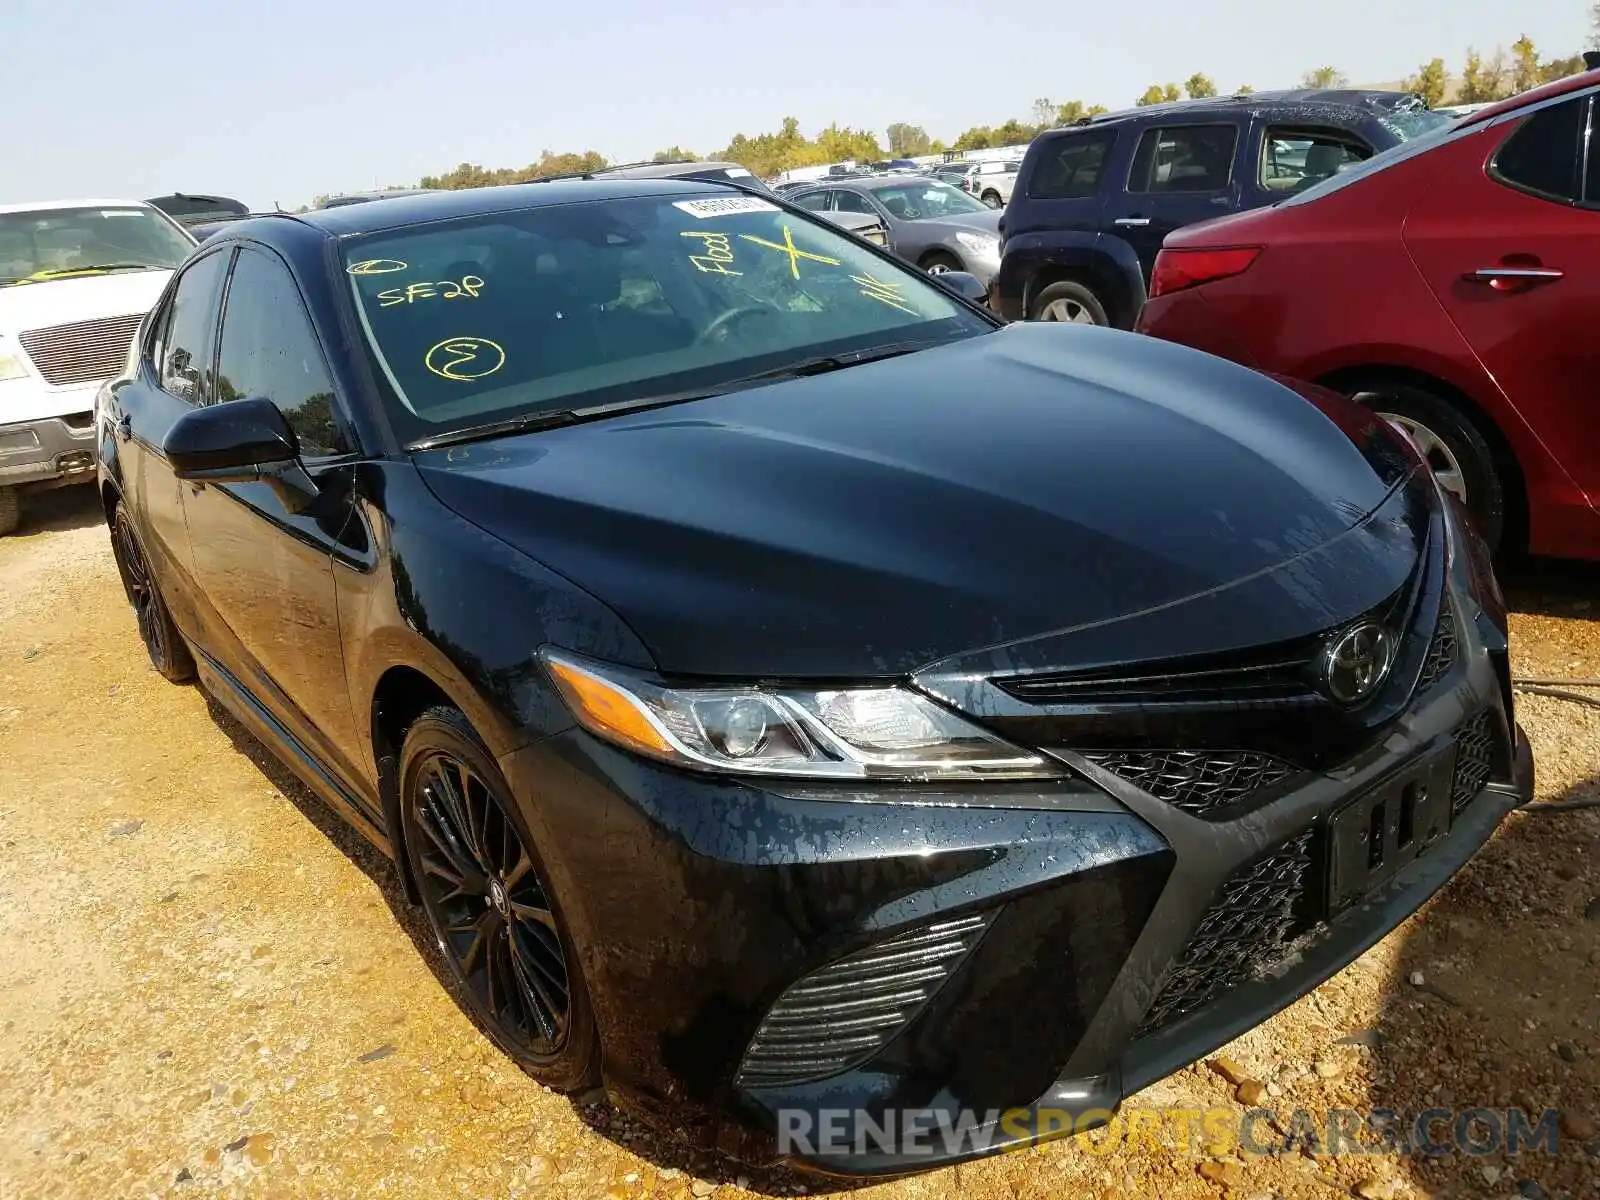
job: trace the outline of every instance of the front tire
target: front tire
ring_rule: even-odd
[[[1352,398],[1400,426],[1428,463],[1441,487],[1459,497],[1471,513],[1491,551],[1498,551],[1505,533],[1507,496],[1491,447],[1473,421],[1457,406],[1433,392],[1403,384],[1384,384],[1352,390]]]
[[[492,757],[459,709],[435,706],[417,719],[405,736],[400,758],[399,783],[406,856],[437,944],[450,968],[460,999],[495,1043],[533,1077],[556,1091],[584,1092],[598,1083],[599,1052],[592,1010],[571,937],[527,825]]]
[[[990,190],[984,192],[980,198],[982,203],[991,209],[1000,209],[1003,205],[1003,199],[997,191]]]
[[[959,271],[963,269],[962,265],[954,256],[940,252],[934,252],[925,256],[920,264],[927,274],[934,275]]]
[[[187,683],[195,677],[195,664],[185,641],[173,622],[150,567],[148,558],[126,506],[118,501],[113,517],[111,529],[114,555],[127,597],[135,612],[141,639],[153,668],[167,680],[174,683]]]
[[[1029,318],[1038,321],[1060,321],[1068,323],[1108,326],[1110,322],[1104,306],[1096,294],[1088,287],[1075,281],[1069,280],[1053,283],[1041,290],[1033,300]]]

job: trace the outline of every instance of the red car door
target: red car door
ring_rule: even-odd
[[[1436,181],[1405,218],[1404,240],[1419,269],[1491,378],[1545,449],[1575,486],[1554,499],[1567,530],[1600,538],[1593,509],[1600,496],[1600,437],[1596,437],[1596,381],[1600,352],[1600,136],[1589,146],[1595,103],[1593,90],[1556,100],[1441,152]]]

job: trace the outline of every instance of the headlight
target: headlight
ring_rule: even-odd
[[[0,349],[0,382],[24,378],[28,376],[29,372],[21,357]]]
[[[997,236],[962,232],[955,235],[958,242],[972,254],[983,256],[997,256],[1000,243]]]
[[[624,671],[546,648],[541,656],[569,709],[584,729],[615,745],[680,767],[713,772],[858,779],[953,780],[1038,778],[1059,774],[1045,759],[1000,740],[914,692],[893,686],[807,690],[739,686],[676,688],[652,683]]]

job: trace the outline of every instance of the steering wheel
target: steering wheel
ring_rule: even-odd
[[[772,306],[741,305],[730,309],[714,318],[701,333],[696,340],[702,343],[710,342],[718,337],[736,321],[753,316],[768,317],[778,314],[780,310]]]

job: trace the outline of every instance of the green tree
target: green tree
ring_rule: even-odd
[[[1059,104],[1054,117],[1054,123],[1058,126],[1067,126],[1075,123],[1087,114],[1087,106],[1080,100],[1073,100]]]
[[[1335,67],[1326,65],[1306,72],[1301,81],[1303,87],[1311,89],[1324,89],[1348,86],[1348,78]]]
[[[421,187],[455,190],[525,182],[556,175],[597,171],[609,165],[608,159],[595,151],[556,153],[545,149],[539,161],[525,167],[486,169],[477,164],[465,163],[440,176],[425,176],[420,182]]]
[[[1403,86],[1407,90],[1421,95],[1431,108],[1444,103],[1448,82],[1448,75],[1443,58],[1436,57],[1420,67],[1417,75],[1406,80]]]
[[[889,151],[897,157],[914,157],[931,153],[931,142],[927,133],[923,127],[900,122],[889,124],[886,132]]]
[[[1240,95],[1246,95],[1253,94],[1255,90],[1252,85],[1246,84],[1241,84],[1236,90],[1235,94]]]
[[[975,126],[961,133],[952,145],[953,149],[960,151],[976,149],[984,149],[996,145],[994,130],[987,126]]]
[[[1184,90],[1189,97],[1196,99],[1217,96],[1217,89],[1214,83],[1207,75],[1197,72],[1189,77],[1184,86]]]
[[[1181,92],[1176,84],[1169,83],[1164,85],[1154,84],[1149,87],[1135,103],[1139,106],[1147,106],[1175,101],[1181,98]]]
[[[1015,118],[1011,118],[993,130],[994,144],[998,146],[1014,145],[1031,141],[1036,132],[1034,128]]]
[[[1578,54],[1564,58],[1552,59],[1541,64],[1540,72],[1542,82],[1550,82],[1584,72],[1586,68],[1582,55]]]
[[[815,145],[821,162],[832,163],[850,160],[859,161],[883,158],[883,150],[875,134],[868,131],[839,126],[835,123],[822,130],[815,139]]]
[[[929,148],[928,153],[933,154],[944,154],[947,150],[945,143],[939,139],[934,139]]]
[[[672,163],[701,161],[695,153],[683,149],[675,144],[669,148],[655,152],[651,161],[658,163]]]
[[[1535,45],[1528,35],[1524,34],[1512,46],[1511,86],[1513,94],[1518,94],[1537,86],[1542,80],[1542,71]]]

